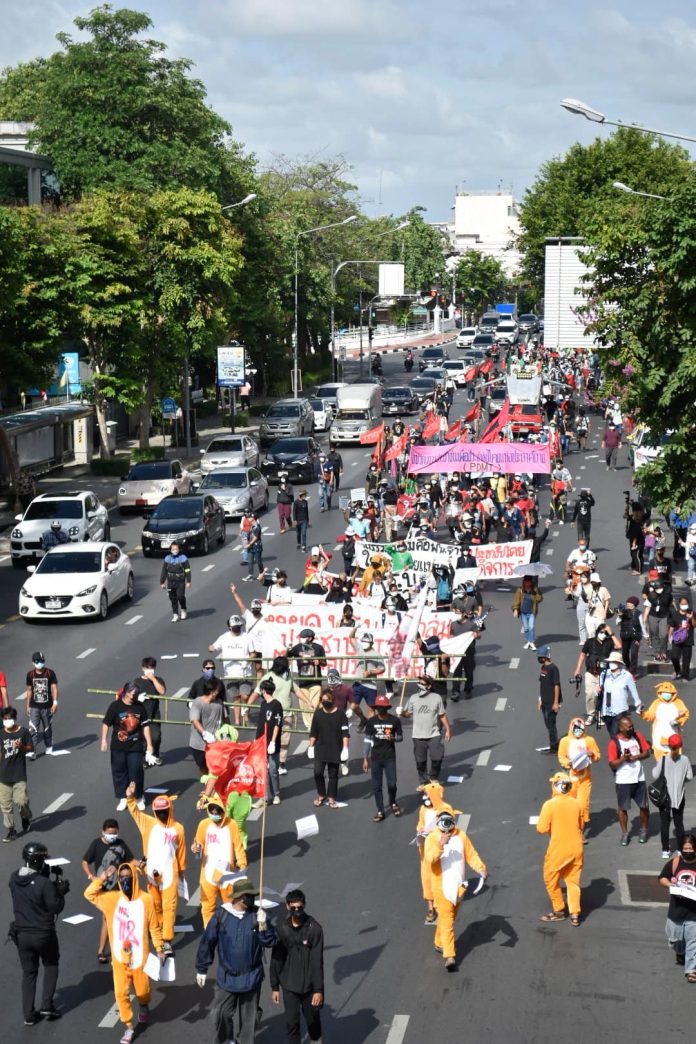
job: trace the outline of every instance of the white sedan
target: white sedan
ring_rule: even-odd
[[[121,481],[118,489],[117,500],[120,512],[124,513],[130,509],[142,510],[156,507],[166,496],[186,494],[191,492],[193,477],[183,466],[179,459],[144,462],[135,464]]]
[[[47,552],[37,567],[28,566],[30,574],[21,589],[19,597],[19,616],[26,620],[54,618],[106,619],[111,604],[122,598],[131,601],[134,593],[133,569],[129,558],[114,543],[104,541],[89,543],[58,545]]]
[[[314,397],[309,400],[314,416],[314,431],[327,431],[331,426],[334,416],[333,409],[330,403],[326,398]]]

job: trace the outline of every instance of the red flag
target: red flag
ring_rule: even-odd
[[[464,419],[466,423],[471,423],[475,422],[479,418],[481,411],[481,404],[479,399],[472,408],[466,415]]]
[[[467,383],[475,380],[477,376],[478,372],[478,366],[474,365],[465,371],[464,375],[464,379]]]
[[[496,441],[496,439],[503,427],[507,424],[509,416],[509,400],[506,399],[504,404],[499,412],[490,422],[481,436],[479,441],[483,443]]]
[[[425,440],[439,434],[440,428],[440,419],[433,409],[429,415],[422,433]]]
[[[254,798],[262,798],[266,797],[267,775],[267,753],[265,736],[251,742],[235,743],[223,740],[206,746],[206,763],[211,773],[217,777],[215,788],[220,797],[225,797],[230,792],[247,792]]]
[[[488,375],[492,371],[493,367],[493,361],[490,357],[483,362],[479,369],[479,375]]]
[[[383,437],[384,433],[384,423],[360,435],[360,444],[372,444],[379,443]]]
[[[462,423],[461,418],[449,426],[446,433],[445,438],[453,440],[458,439],[461,433],[461,427]]]
[[[461,442],[468,442],[470,439],[469,431],[465,430],[463,434],[461,436],[458,441]]]
[[[389,449],[385,454],[384,459],[386,463],[397,458],[404,450],[408,442],[408,435],[405,434],[394,440],[394,441]]]

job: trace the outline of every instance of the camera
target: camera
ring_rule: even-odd
[[[569,684],[575,685],[579,684],[582,680],[582,676],[578,674],[570,677],[569,680]]]
[[[617,607],[617,611],[620,615],[626,611],[627,607],[625,603],[619,603]]]

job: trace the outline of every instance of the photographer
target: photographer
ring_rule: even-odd
[[[50,872],[46,862],[48,851],[45,845],[39,842],[30,842],[24,846],[22,855],[25,865],[11,875],[9,886],[12,898],[14,919],[10,929],[10,936],[17,945],[22,972],[22,1000],[25,1026],[34,1026],[42,1015],[50,1020],[59,1018],[62,1013],[54,1007],[54,995],[58,979],[59,951],[55,922],[65,905],[65,896],[70,890],[69,882],[63,879],[61,867],[56,867]],[[40,961],[44,965],[43,999],[38,1012],[34,1005],[39,966]]]
[[[628,494],[624,494],[627,498],[625,511],[626,523],[625,535],[629,543],[630,565],[633,575],[642,575],[644,564],[645,534],[644,526],[645,522],[644,513],[641,504],[636,501],[630,504],[631,513],[629,518],[628,511]]]
[[[586,713],[585,724],[589,726],[593,722],[597,704],[597,693],[599,684],[600,664],[607,659],[612,650],[621,650],[621,643],[608,624],[603,623],[598,628],[594,636],[587,639],[580,650],[575,670],[575,678],[570,681],[580,678],[583,666],[585,667],[584,688],[585,693]]]
[[[640,646],[643,634],[641,622],[641,613],[639,609],[639,599],[635,596],[630,596],[625,604],[619,603],[618,610],[619,632],[624,663],[633,676],[637,676],[638,668],[638,661]]]

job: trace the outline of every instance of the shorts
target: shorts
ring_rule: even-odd
[[[620,811],[630,811],[631,803],[633,799],[639,809],[644,809],[649,807],[646,781],[640,781],[635,783],[616,783],[617,804]]]
[[[364,698],[366,705],[372,708],[375,704],[375,700],[377,696],[377,689],[355,682],[352,689],[351,704],[359,705]]]
[[[255,683],[253,679],[235,678],[225,678],[226,691],[229,697],[234,700],[241,696],[245,697],[250,695],[254,687]]]

